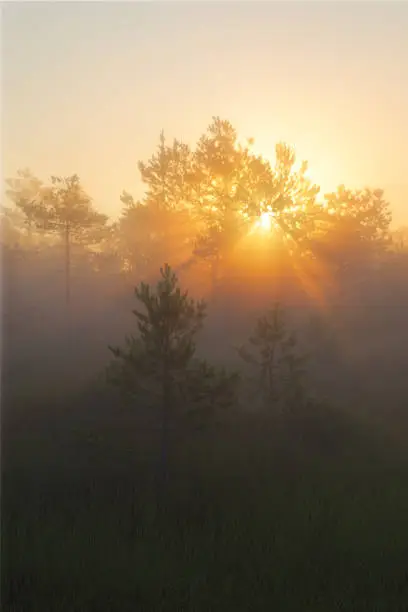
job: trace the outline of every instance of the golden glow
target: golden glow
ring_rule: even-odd
[[[261,234],[265,236],[270,236],[281,230],[277,220],[278,214],[270,210],[264,210],[256,220],[253,225],[251,231],[250,229],[250,234],[256,233]]]
[[[263,231],[268,232],[270,232],[272,228],[273,224],[272,214],[268,212],[263,212],[260,216],[257,222],[257,227]]]

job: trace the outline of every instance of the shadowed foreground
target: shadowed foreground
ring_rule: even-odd
[[[59,405],[48,406],[14,418],[5,410],[3,422],[2,609],[27,612],[49,610],[86,611],[169,610],[243,610],[316,611],[339,610],[374,611],[405,610],[408,596],[406,553],[408,546],[408,473],[406,460],[387,436],[355,419],[333,411],[273,419],[243,416],[206,429],[173,433],[168,493],[160,509],[155,502],[155,478],[159,445],[153,422],[142,421],[110,394],[103,403],[88,393]]]

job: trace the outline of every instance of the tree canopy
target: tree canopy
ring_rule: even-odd
[[[66,248],[67,260],[71,258],[69,250],[72,243],[84,245],[94,257],[96,251],[120,271],[142,278],[148,278],[164,260],[170,260],[175,269],[183,269],[202,261],[211,271],[213,294],[222,279],[228,278],[239,263],[243,277],[254,272],[249,263],[262,256],[265,267],[275,265],[277,249],[282,261],[293,262],[299,268],[300,257],[304,268],[317,261],[332,272],[371,258],[385,249],[390,241],[391,212],[382,190],[374,188],[352,190],[342,185],[334,192],[323,195],[308,175],[307,161],[298,162],[294,149],[285,143],[275,144],[275,162],[254,152],[252,138],[243,142],[230,122],[219,117],[214,118],[194,147],[175,139],[169,143],[162,130],[156,150],[147,161],[139,161],[138,167],[144,190],[143,198],[135,199],[130,192],[123,191],[120,200],[122,207],[118,220],[112,222],[97,210],[77,175],[65,177],[52,176],[48,183],[39,179],[28,169],[18,171],[16,177],[7,179],[8,195],[16,211],[20,211],[30,240],[35,232],[45,236],[59,236]],[[12,229],[17,223],[17,216],[9,210],[3,209],[3,225],[10,239],[20,238]]]

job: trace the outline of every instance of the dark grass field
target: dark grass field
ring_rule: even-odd
[[[158,436],[151,424],[116,404],[102,407],[77,398],[62,403],[13,411],[3,409],[2,440],[2,610],[18,612],[68,611],[72,612],[187,611],[368,612],[408,611],[408,463],[403,452],[382,430],[359,419],[322,409],[308,416],[270,419],[240,415],[203,430],[184,430],[173,434],[168,488],[158,503],[155,479],[158,454]]]

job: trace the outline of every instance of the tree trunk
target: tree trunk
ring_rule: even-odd
[[[168,428],[169,425],[168,420],[168,406],[166,401],[164,401],[162,409],[161,436],[160,463],[160,486],[163,494],[167,487],[168,477],[168,444],[169,446],[168,433],[169,435]]]
[[[69,304],[71,297],[71,281],[70,277],[71,265],[70,232],[69,226],[67,223],[65,230],[65,281],[66,299],[66,303]]]
[[[171,382],[168,375],[165,373],[163,384],[162,409],[161,420],[160,445],[160,459],[158,469],[158,507],[165,510],[169,483],[169,453],[170,447],[169,432],[171,401]]]
[[[30,249],[33,247],[33,239],[32,224],[32,220],[30,217],[28,220],[27,233],[28,241],[28,245]]]
[[[211,264],[211,286],[212,298],[215,298],[217,293],[218,287],[219,268],[220,266],[220,258],[219,254],[217,254]]]

